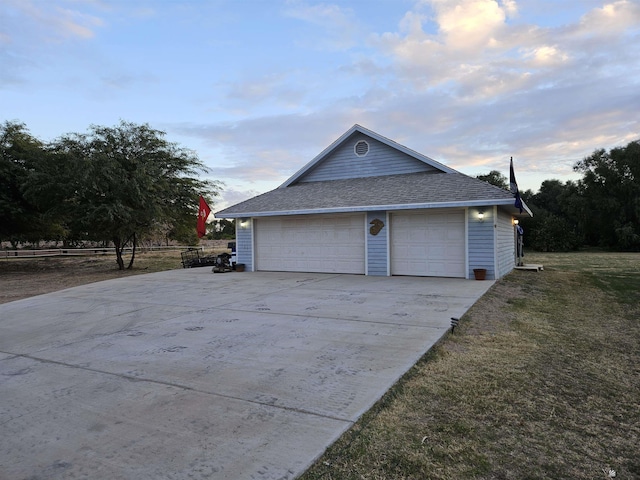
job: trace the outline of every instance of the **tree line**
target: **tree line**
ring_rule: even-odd
[[[535,217],[523,219],[520,223],[524,230],[525,246],[540,251],[565,251],[576,250],[582,247],[596,247],[609,250],[640,251],[640,140],[635,140],[623,147],[595,150],[593,154],[574,164],[573,170],[583,175],[578,181],[563,182],[553,179],[544,181],[536,194],[531,190],[521,192],[521,196],[532,211]],[[488,174],[476,177],[508,190],[508,179],[497,171],[492,171]]]
[[[140,242],[158,238],[189,244],[197,243],[195,224],[199,194],[211,203],[223,187],[220,182],[200,179],[208,171],[196,153],[166,140],[164,132],[142,125],[122,121],[114,127],[90,126],[86,133],[69,133],[47,144],[34,137],[23,123],[5,121],[0,127],[0,240],[13,244],[52,241],[71,247],[91,242],[115,246],[118,268],[125,268],[122,252],[132,246],[133,252],[128,267],[133,265],[136,247]],[[538,191],[525,190],[521,195],[535,216],[521,220],[528,248],[544,251],[569,251],[585,246],[616,250],[640,251],[640,141],[633,141],[624,147],[597,150],[590,156],[574,164],[574,171],[583,174],[579,181],[545,180]],[[236,227],[232,221],[220,220],[211,229],[208,238],[232,238]],[[508,190],[508,179],[497,170],[476,177]]]
[[[5,121],[0,127],[0,240],[14,244],[47,241],[61,242],[65,246],[77,246],[89,241],[114,246],[119,269],[125,269],[123,251],[130,246],[133,250],[127,269],[133,265],[137,245],[143,240],[153,238],[173,239],[182,243],[195,244],[197,240],[195,229],[199,195],[203,195],[211,204],[222,188],[220,182],[200,179],[208,171],[195,152],[168,141],[165,133],[146,124],[141,125],[123,121],[112,127],[91,125],[86,133],[69,133],[47,144],[34,137],[23,123]]]

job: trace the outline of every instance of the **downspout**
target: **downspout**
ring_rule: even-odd
[[[494,258],[493,262],[494,266],[493,271],[494,269],[494,280],[497,280],[500,276],[499,268],[498,241],[498,224],[497,226],[498,218],[498,206],[494,204],[493,209],[493,228],[494,250]]]
[[[465,210],[465,221],[464,223],[465,229],[465,279],[470,279],[469,270],[469,208],[465,206],[464,212]]]

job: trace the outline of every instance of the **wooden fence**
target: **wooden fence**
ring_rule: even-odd
[[[0,250],[0,258],[25,258],[48,257],[71,256],[85,256],[108,255],[115,255],[115,249],[112,247],[96,247],[92,248],[66,248],[32,249],[6,250]],[[190,247],[185,246],[157,246],[155,247],[137,247],[137,252],[140,253],[155,251],[161,251],[184,250]],[[125,255],[131,253],[132,249],[127,247],[123,252]]]

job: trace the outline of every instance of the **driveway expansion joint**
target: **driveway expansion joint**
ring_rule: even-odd
[[[13,356],[9,358],[15,358],[19,357],[47,364],[49,364],[82,370],[89,372],[112,376],[135,382],[144,382],[176,388],[186,391],[234,400],[296,413],[343,422],[351,425],[355,423],[352,419],[323,414],[304,409],[284,406],[271,403],[252,400],[236,396],[223,394],[215,392],[203,390],[177,383],[151,379],[149,378],[132,376],[124,374],[116,373],[105,370],[91,368],[80,365],[67,363],[25,354],[17,354],[10,352],[0,351],[0,352]]]

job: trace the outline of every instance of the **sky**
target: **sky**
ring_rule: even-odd
[[[195,151],[210,171],[202,177],[222,181],[225,188],[212,209],[216,211],[279,186],[356,123],[473,177],[496,169],[508,177],[511,156],[520,189],[537,191],[544,179],[575,180],[581,177],[571,167],[597,149],[620,147],[640,138],[640,0],[29,0],[0,0],[0,121],[22,121],[33,135],[46,143],[70,132],[86,132],[90,125],[115,126],[121,119],[165,131],[168,140]]]

